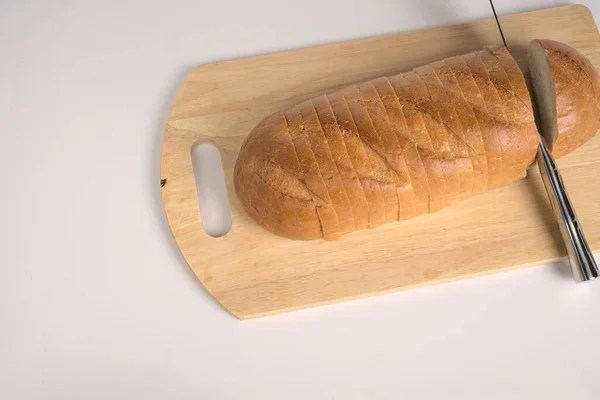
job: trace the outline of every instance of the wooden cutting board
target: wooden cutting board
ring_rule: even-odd
[[[350,234],[335,242],[315,241],[294,241],[281,238],[261,228],[246,215],[234,192],[232,178],[237,154],[246,135],[265,116],[320,94],[332,92],[349,84],[385,75],[396,74],[439,59],[502,43],[494,19],[487,19],[464,24],[390,35],[200,66],[190,73],[175,98],[167,123],[161,157],[161,182],[163,199],[170,227],[184,258],[203,285],[226,309],[242,320],[250,318],[508,270],[558,259],[566,255],[536,166],[530,168],[527,178],[507,187],[459,203],[441,212]],[[574,46],[600,68],[600,36],[590,11],[584,6],[575,5],[500,17],[512,53],[524,69],[528,42],[535,38],[555,39]],[[212,141],[221,151],[232,218],[232,228],[227,235],[214,239],[203,231],[191,157],[191,148],[203,141]],[[600,134],[583,147],[558,162],[566,185],[593,250],[600,250]]]

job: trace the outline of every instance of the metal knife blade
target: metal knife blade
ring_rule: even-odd
[[[552,209],[567,251],[569,261],[574,280],[579,283],[597,278],[599,274],[599,270],[577,218],[574,208],[569,198],[561,176],[548,148],[547,148],[542,131],[541,134],[537,154],[537,162],[547,194],[548,194]],[[501,36],[505,47],[508,47],[492,0],[489,1]]]
[[[496,11],[493,2],[493,0],[490,0],[490,4],[496,21],[501,37],[505,47],[508,49],[508,47],[502,30]]]

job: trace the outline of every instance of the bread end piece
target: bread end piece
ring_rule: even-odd
[[[260,122],[246,138],[240,151],[234,170],[234,185],[236,193],[246,212],[262,227],[282,237],[299,240],[311,240],[323,237],[319,215],[309,192],[302,180],[293,143],[288,133],[285,118],[282,114],[273,114]]]
[[[600,128],[600,76],[590,61],[574,48],[565,44],[551,40],[534,40],[529,46],[529,69],[537,107],[539,128],[550,146],[554,157],[561,157],[575,150],[593,137]]]

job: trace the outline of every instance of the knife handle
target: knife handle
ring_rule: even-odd
[[[541,137],[537,154],[537,161],[546,190],[550,200],[551,205],[565,245],[574,279],[577,283],[591,280],[597,278],[599,272],[593,255],[589,247],[577,218],[575,211],[570,200],[555,162]]]

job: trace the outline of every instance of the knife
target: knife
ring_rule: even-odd
[[[574,280],[578,283],[591,280],[598,277],[599,270],[578,220],[573,206],[569,198],[561,176],[554,160],[547,146],[545,138],[541,132],[537,154],[537,162],[547,194],[548,194],[552,209],[567,251],[569,261]],[[489,1],[504,45],[508,50],[506,41],[492,0]]]

